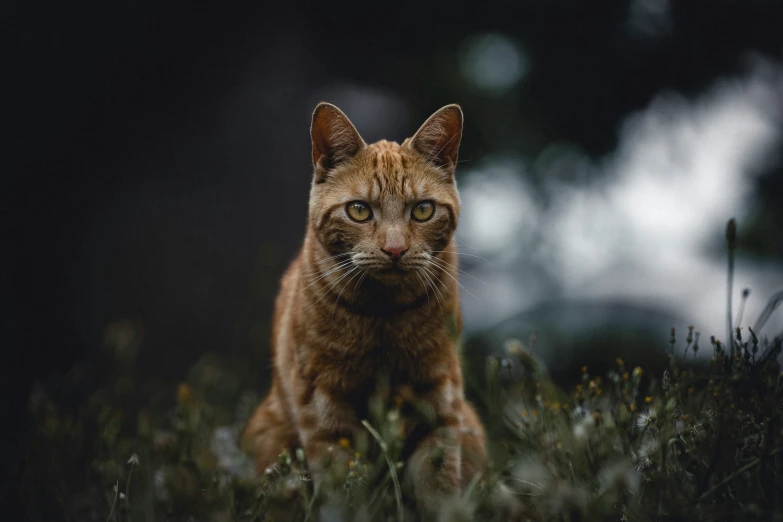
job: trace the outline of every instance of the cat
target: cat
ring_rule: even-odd
[[[368,401],[381,375],[387,375],[392,393],[413,395],[432,412],[433,425],[418,434],[404,468],[405,481],[412,487],[417,509],[433,514],[465,487],[486,461],[485,431],[474,409],[465,399],[459,358],[455,344],[461,329],[456,250],[454,236],[461,210],[455,175],[464,117],[459,105],[448,105],[435,112],[412,137],[400,144],[383,140],[367,145],[346,115],[335,106],[322,101],[314,110],[311,128],[313,173],[307,230],[301,251],[283,276],[275,305],[271,342],[273,364],[271,389],[242,432],[243,446],[252,453],[259,473],[276,462],[281,451],[302,447],[316,483],[327,452],[341,451],[339,439],[355,440],[365,430],[361,423],[368,410]]]

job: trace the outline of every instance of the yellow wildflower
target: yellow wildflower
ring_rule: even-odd
[[[189,401],[192,396],[192,390],[190,386],[185,383],[181,383],[177,389],[177,398],[180,403],[185,403]]]

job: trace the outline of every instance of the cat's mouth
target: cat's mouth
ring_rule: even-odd
[[[367,258],[354,259],[354,264],[373,278],[386,283],[396,283],[406,279],[415,273],[418,265],[416,263],[406,259],[400,259],[396,260],[371,258],[368,255]]]
[[[388,266],[376,268],[371,271],[370,275],[379,281],[390,284],[396,284],[406,279],[413,272],[409,269],[396,263]]]
[[[385,268],[381,269],[376,272],[382,274],[395,275],[402,275],[407,273],[409,271],[396,264],[395,264]]]

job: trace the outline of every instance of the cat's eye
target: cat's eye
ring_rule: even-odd
[[[358,222],[364,222],[369,220],[372,216],[372,212],[370,208],[366,203],[359,201],[353,201],[348,203],[346,207],[346,211],[350,218]]]
[[[434,213],[435,207],[434,203],[431,201],[422,201],[414,205],[411,215],[417,221],[426,221],[432,217]]]

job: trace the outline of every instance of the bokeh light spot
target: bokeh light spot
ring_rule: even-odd
[[[489,94],[503,94],[518,84],[528,72],[529,66],[529,60],[527,54],[521,47],[508,37],[495,33],[488,33],[475,36],[466,41],[461,52],[460,65],[462,75],[475,87]]]

